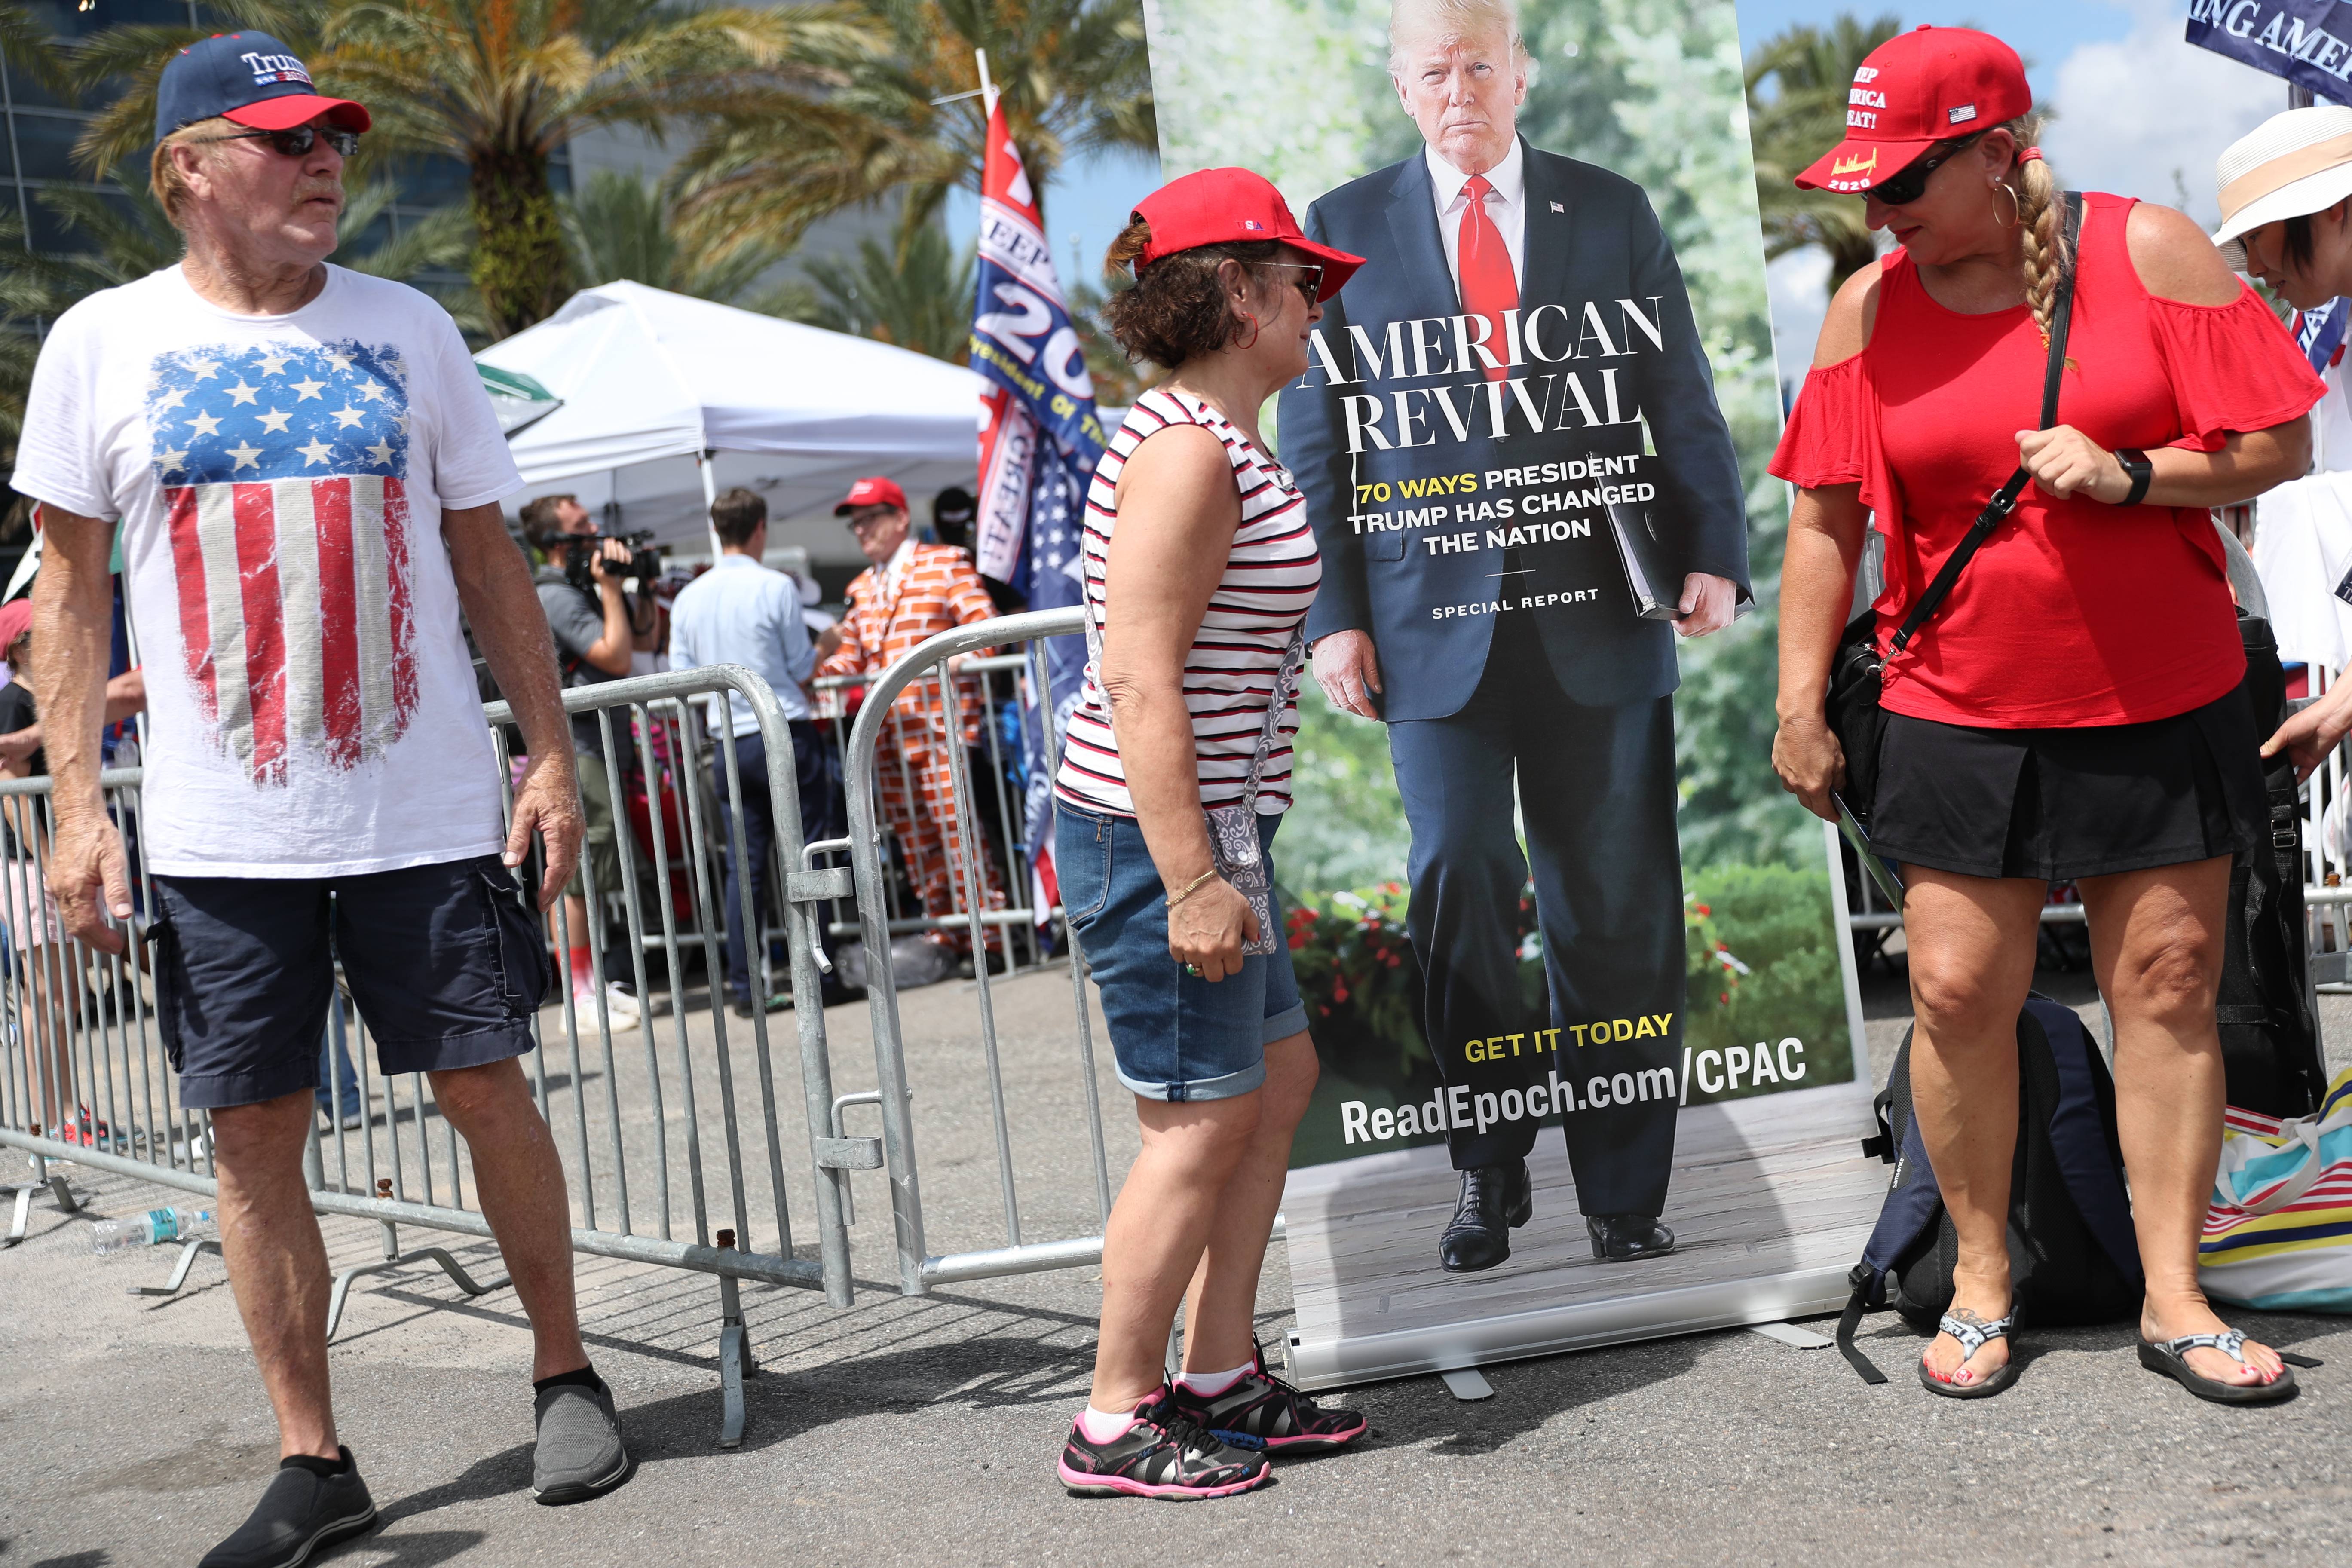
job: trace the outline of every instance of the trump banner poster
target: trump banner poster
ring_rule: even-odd
[[[1780,790],[1768,764],[1775,676],[1770,595],[1786,522],[1786,490],[1764,472],[1780,425],[1734,8],[1717,0],[1146,0],[1164,174],[1241,164],[1276,181],[1311,238],[1366,258],[1311,334],[1307,370],[1270,411],[1274,443],[1305,495],[1324,561],[1298,742],[1300,790],[1273,854],[1322,1079],[1296,1145],[1285,1207],[1297,1313],[1289,1363],[1308,1388],[1834,1309],[1877,1209],[1885,1172],[1863,1152],[1871,1099],[1834,840]],[[1673,622],[1689,615],[1722,627],[1684,642]]]
[[[1080,514],[1087,481],[1106,449],[1090,374],[1065,301],[1035,198],[1000,100],[990,100],[970,363],[992,384],[982,398],[977,566],[983,574],[1018,589],[1033,610],[1061,608],[1081,602]],[[1085,639],[1071,636],[1048,639],[1022,685],[1024,840],[1032,847],[1032,908],[1048,910],[1061,901],[1052,858],[1051,765],[1083,681]]]

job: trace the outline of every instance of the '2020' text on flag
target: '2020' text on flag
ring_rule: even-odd
[[[1061,291],[1035,197],[1000,102],[991,109],[983,174],[971,365],[994,384],[983,396],[980,457],[981,503],[976,535],[979,570],[1024,591],[1033,610],[1082,604],[1084,585],[1080,539],[1083,497],[1106,445],[1082,347]],[[1024,686],[1023,720],[1025,822],[1033,870],[1033,906],[1042,916],[1059,900],[1050,845],[1051,786],[1068,713],[1083,682],[1085,639],[1070,636],[1048,639]]]
[[[406,489],[410,435],[405,374],[394,349],[352,342],[223,346],[168,353],[152,362],[146,404],[156,477],[163,488],[186,672],[210,738],[259,785],[283,784],[307,761],[346,771],[378,757],[401,737],[416,705],[417,689]]]

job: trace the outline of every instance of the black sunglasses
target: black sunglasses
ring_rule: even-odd
[[[1267,268],[1300,271],[1304,276],[1295,282],[1309,305],[1317,303],[1320,297],[1320,289],[1325,269],[1321,264],[1294,264],[1267,262],[1260,265]]]
[[[207,142],[237,140],[263,140],[268,142],[276,153],[288,157],[306,157],[322,137],[336,153],[346,158],[354,157],[359,146],[361,133],[339,129],[321,129],[307,124],[282,131],[251,131],[202,139]]]
[[[1923,194],[1929,176],[1941,165],[1981,138],[1983,132],[1968,137],[1935,143],[1927,153],[1885,180],[1878,183],[1862,194],[1886,205],[1902,205],[1918,199]]]

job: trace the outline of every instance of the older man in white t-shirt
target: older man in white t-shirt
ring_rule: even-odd
[[[194,43],[169,62],[159,85],[154,190],[187,246],[182,264],[89,299],[58,319],[43,348],[28,400],[14,486],[39,503],[47,542],[36,597],[40,702],[58,819],[48,881],[74,937],[121,952],[132,914],[123,847],[98,790],[98,742],[110,630],[109,544],[119,519],[130,608],[143,644],[150,710],[141,832],[156,897],[149,935],[158,1023],[188,1106],[211,1112],[225,1260],[281,1432],[281,1466],[249,1520],[203,1559],[205,1568],[286,1568],[373,1525],[375,1507],[332,1418],[323,1330],[330,1276],[301,1167],[337,955],[388,1074],[426,1072],[439,1110],[469,1143],[478,1194],[534,1331],[539,1500],[576,1501],[625,1480],[629,1458],[578,1333],[564,1173],[520,1068],[549,976],[536,919],[514,873],[536,832],[546,848],[541,907],[560,891],[577,856],[583,828],[554,659],[522,558],[504,531],[499,501],[520,483],[459,333],[440,306],[410,288],[327,266],[343,203],[342,169],[370,116],[358,103],[320,97],[284,44],[249,30]],[[459,622],[463,608],[528,740],[531,762],[502,831],[499,777]]]

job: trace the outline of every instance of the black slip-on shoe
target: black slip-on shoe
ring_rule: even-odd
[[[611,1390],[569,1383],[539,1393],[535,1398],[536,1443],[534,1447],[532,1497],[542,1505],[560,1505],[587,1500],[618,1488],[629,1479],[633,1463],[619,1432]]]
[[[377,1510],[347,1447],[339,1451],[346,1468],[339,1474],[324,1477],[289,1461],[279,1468],[247,1521],[201,1560],[200,1568],[298,1568],[319,1552],[367,1532],[376,1523]]]

